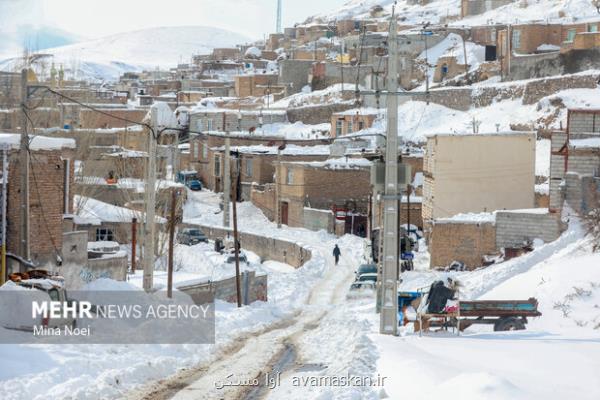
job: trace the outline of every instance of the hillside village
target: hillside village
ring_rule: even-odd
[[[594,1],[524,0],[353,0],[334,13],[314,16],[258,40],[204,48],[169,68],[152,67],[150,59],[94,64],[99,59],[65,62],[67,49],[43,50],[0,62],[0,143],[3,161],[3,291],[18,281],[36,280],[32,270],[60,276],[67,291],[136,290],[152,293],[183,292],[197,302],[207,294],[215,298],[215,344],[146,344],[30,345],[12,338],[0,347],[2,364],[24,360],[14,371],[0,372],[0,398],[14,399],[67,398],[321,398],[398,399],[406,395],[426,399],[443,394],[452,398],[595,399],[600,395],[598,339],[600,332],[600,257],[597,253],[600,198],[600,17]],[[536,319],[518,315],[509,329],[491,321],[494,329],[467,321],[465,330],[444,320],[441,333],[432,332],[437,317],[400,303],[403,293],[419,299],[436,282],[455,281],[459,302],[535,300]],[[392,378],[382,387],[296,387],[292,377],[311,374],[385,375]],[[214,386],[215,380],[256,378],[286,357],[294,357],[275,389]],[[386,262],[393,253],[395,304],[395,335],[386,336],[378,312],[385,309]],[[388,182],[390,131],[398,138],[394,177]],[[373,264],[373,286],[362,283],[357,269]],[[389,253],[387,224],[395,218],[395,252]],[[335,244],[341,251],[340,265],[333,251]],[[420,375],[413,365],[424,364]]]

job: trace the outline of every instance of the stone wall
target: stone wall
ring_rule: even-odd
[[[483,256],[496,253],[496,230],[494,224],[490,222],[482,223],[448,222],[435,222],[429,226],[429,234],[430,268],[444,267],[448,266],[454,261],[462,261],[469,270],[483,266]]]
[[[600,49],[571,50],[566,52],[557,52],[542,54],[520,55],[511,57],[511,70],[508,78],[512,80],[526,79],[558,75],[571,74],[593,69],[595,69],[600,61]]]
[[[245,232],[240,232],[240,246],[244,249],[254,252],[263,259],[271,260],[285,263],[297,268],[301,266],[312,257],[311,250],[306,249],[297,243],[286,240],[273,238],[264,237],[259,235]],[[211,239],[221,238],[226,237],[228,233],[232,235],[232,230],[213,226],[207,226],[192,224],[184,224],[189,227],[198,227]]]
[[[499,248],[517,248],[531,242],[535,239],[541,239],[546,243],[556,240],[561,234],[564,229],[564,225],[561,221],[559,213],[541,212],[542,208],[534,211],[523,210],[509,211],[498,211],[496,214],[496,246]]]
[[[195,304],[204,304],[212,301],[216,299],[232,303],[237,302],[237,290],[235,277],[231,277],[223,280],[201,283],[190,285],[176,285],[176,288],[180,291],[187,294],[191,297]],[[240,277],[240,284],[242,304],[247,305],[257,301],[267,301],[268,297],[268,280],[267,275],[256,275],[255,271],[243,271]]]
[[[566,182],[565,199],[569,204],[573,210],[583,215],[587,214],[591,211],[600,207],[600,178],[592,176],[583,176],[577,173],[568,172],[565,181]]]
[[[588,88],[592,89],[597,87],[598,79],[598,74],[594,75],[575,75],[558,77],[535,80],[527,83],[525,86],[523,97],[523,104],[534,104],[544,97],[548,96],[563,90],[577,88]]]
[[[314,61],[310,60],[283,60],[279,62],[279,77],[278,84],[287,86],[287,92],[289,95],[299,93],[303,87],[309,84],[308,77]]]
[[[308,124],[313,124],[330,123],[332,114],[335,113],[345,111],[356,107],[353,102],[348,102],[346,103],[340,103],[320,105],[314,105],[295,108],[291,108],[287,110],[287,118],[290,123],[301,122]]]
[[[334,233],[334,218],[332,210],[324,210],[304,207],[304,214],[303,219],[304,227],[311,230],[315,231],[324,230],[329,233]]]
[[[575,88],[597,88],[598,74],[588,75],[571,75],[545,78],[524,82],[507,83],[499,86],[465,87],[443,87],[432,89],[429,96],[429,101],[453,109],[465,111],[472,107],[487,107],[496,101],[523,98],[523,104],[535,104],[544,97],[549,96],[563,90]]]

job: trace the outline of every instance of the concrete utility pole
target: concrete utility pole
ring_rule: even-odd
[[[277,153],[276,176],[276,182],[275,186],[276,194],[275,192],[276,208],[276,218],[277,228],[280,229],[282,220],[281,215],[281,192],[280,188],[281,182],[281,147],[279,147]]]
[[[9,152],[9,146],[5,144],[2,147],[3,162],[2,165],[2,202],[1,206],[2,214],[1,228],[2,232],[1,257],[0,285],[4,284],[6,280],[6,245],[7,211],[7,196],[8,174],[8,170],[9,166],[8,162]]]
[[[231,183],[230,160],[230,139],[229,132],[225,132],[225,146],[223,180],[224,180],[223,197],[223,226],[227,228],[230,226],[230,212],[231,190]]]
[[[395,94],[398,90],[398,79],[397,61],[398,57],[397,26],[396,18],[392,17],[390,24],[388,66],[387,127],[387,134],[385,160],[385,186],[383,199],[384,211],[383,231],[379,233],[383,242],[382,267],[382,295],[380,321],[380,333],[396,335],[398,326],[397,269],[398,255],[398,217],[399,213],[398,200],[401,194],[398,185],[398,147],[399,143],[398,134],[398,98]]]
[[[169,224],[169,237],[168,258],[167,297],[172,299],[173,276],[174,254],[174,242],[176,222],[177,193],[177,191],[174,187],[171,192],[171,200]]]
[[[137,245],[137,218],[133,217],[135,218],[132,218],[131,233],[132,237],[131,244],[131,274],[135,274],[136,269]]]
[[[20,168],[20,187],[21,191],[20,196],[21,207],[20,212],[20,255],[26,260],[30,260],[30,247],[29,236],[30,230],[29,209],[30,205],[29,196],[29,153],[28,148],[29,146],[27,109],[29,97],[28,88],[28,69],[24,68],[21,73],[21,107],[22,111],[21,120],[21,135],[19,156]],[[26,268],[22,262],[20,265],[20,272],[25,272]]]
[[[147,175],[145,191],[146,201],[144,247],[143,262],[144,260],[143,286],[144,290],[148,292],[152,290],[153,286],[154,257],[155,241],[155,220],[156,198],[156,164],[158,132],[158,109],[155,107],[151,107],[151,125],[154,131],[150,130],[148,138],[148,154]]]
[[[233,225],[234,247],[235,262],[236,280],[236,286],[237,304],[238,308],[242,306],[242,299],[240,277],[239,254],[240,250],[239,241],[239,236],[237,220],[237,201],[238,191],[239,167],[239,158],[236,158],[235,178],[233,206]]]

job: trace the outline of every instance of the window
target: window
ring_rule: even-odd
[[[111,229],[103,228],[97,228],[96,231],[96,241],[114,241],[114,237],[113,233]]]
[[[573,42],[575,38],[577,32],[576,29],[569,29],[567,32],[567,37],[566,42]]]
[[[202,131],[202,121],[201,119],[197,119],[195,124],[197,132],[198,131]]]
[[[208,146],[203,144],[202,147],[202,158],[203,160],[207,160],[208,158]]]
[[[593,33],[598,32],[598,25],[596,24],[592,24],[588,25],[588,32],[592,32]]]
[[[513,30],[512,37],[512,45],[514,49],[520,49],[521,47],[521,31],[519,30]]]
[[[213,129],[213,120],[211,119],[207,119],[206,122],[206,130],[208,131],[212,131]]]
[[[353,131],[353,121],[349,121],[348,124],[347,133],[352,133]]]
[[[494,44],[496,43],[497,39],[497,34],[495,29],[491,31],[491,43]]]
[[[198,159],[199,155],[199,149],[200,143],[196,142],[194,143],[193,144],[193,157],[194,159]]]
[[[286,184],[292,184],[293,182],[293,169],[291,168],[289,168],[287,169]]]
[[[364,121],[360,120],[362,121],[359,121],[358,128],[359,126],[359,131],[364,129],[365,126]]]
[[[338,119],[337,121],[336,119],[336,137],[338,136],[342,136],[343,122],[343,120],[342,119]]]
[[[220,177],[221,175],[221,156],[219,155],[215,155],[214,162],[214,176],[216,177]]]
[[[246,159],[245,162],[245,173],[246,177],[253,177],[253,160],[251,159]]]

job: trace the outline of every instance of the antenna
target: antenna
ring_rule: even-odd
[[[277,0],[277,13],[276,32],[278,33],[282,33],[282,0]]]

